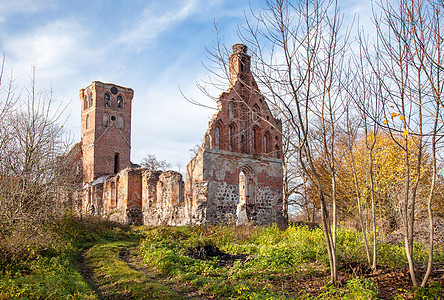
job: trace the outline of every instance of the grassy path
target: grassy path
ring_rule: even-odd
[[[148,269],[144,268],[140,258],[137,254],[137,244],[129,241],[119,241],[107,243],[98,244],[90,248],[83,253],[80,262],[84,269],[82,273],[86,281],[91,284],[99,299],[184,299],[176,291],[164,284],[158,281],[155,274],[150,274]]]

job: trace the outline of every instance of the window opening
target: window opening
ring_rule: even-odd
[[[119,108],[123,108],[124,103],[123,99],[121,95],[120,94],[117,98],[117,107]]]
[[[106,107],[110,107],[110,95],[107,93],[105,93],[104,98],[104,106]]]
[[[268,136],[266,135],[264,135],[264,142],[263,140],[264,146],[264,153],[267,153],[268,151]]]
[[[247,204],[248,190],[247,179],[245,174],[242,170],[239,174],[239,196],[236,214],[237,216],[236,225],[244,225],[248,223],[248,219],[246,209]]]
[[[230,102],[229,105],[229,117],[230,119],[234,119],[234,103]]]
[[[215,147],[216,149],[220,149],[220,130],[219,126],[217,126],[215,132]]]
[[[230,126],[229,127],[228,137],[229,143],[229,151],[233,151],[234,137],[234,126],[232,125]]]
[[[120,160],[119,153],[115,153],[114,158],[114,174],[117,174],[119,172],[120,168]]]

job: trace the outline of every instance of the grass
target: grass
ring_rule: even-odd
[[[179,295],[165,286],[151,279],[147,276],[138,271],[131,268],[123,261],[119,257],[119,252],[125,249],[136,245],[132,242],[124,241],[115,242],[95,245],[86,252],[85,257],[85,264],[92,272],[92,278],[99,290],[103,298],[112,299],[180,299]]]
[[[132,228],[103,220],[87,219],[80,220],[69,216],[46,228],[56,240],[44,248],[24,247],[21,261],[0,261],[0,299],[179,299],[184,298],[259,299],[377,299],[381,292],[375,282],[364,276],[355,276],[342,272],[342,286],[336,287],[329,284],[328,260],[322,230],[299,226],[292,226],[283,232],[274,226],[264,227],[224,227],[220,226],[146,227]],[[361,233],[354,230],[341,228],[338,232],[337,252],[339,265],[349,262],[365,263]],[[381,243],[377,246],[379,263],[394,268],[404,268],[406,264],[403,244],[393,245]],[[406,285],[396,298],[439,299],[443,290],[437,281],[427,289],[413,289]],[[192,256],[194,250],[210,245],[230,255],[237,255],[235,260],[220,261],[220,257],[208,257],[204,260]],[[428,251],[420,245],[415,245],[415,261],[419,264],[425,264]],[[436,248],[435,261],[444,262],[444,249]],[[139,249],[131,252],[133,256],[125,256],[129,249]]]

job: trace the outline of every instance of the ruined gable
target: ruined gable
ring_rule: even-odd
[[[239,223],[253,222],[257,224],[269,224],[282,217],[282,137],[281,133],[282,125],[280,120],[274,118],[267,104],[258,89],[250,69],[250,58],[247,54],[246,45],[236,44],[233,48],[233,54],[229,57],[230,80],[230,88],[219,96],[218,103],[218,110],[209,123],[204,142],[196,157],[191,161],[187,168],[187,201],[191,203],[205,203],[205,221],[211,223],[228,222],[235,219]],[[205,186],[205,192],[197,194],[195,190],[200,186]]]

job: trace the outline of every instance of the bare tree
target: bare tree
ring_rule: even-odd
[[[5,97],[11,102],[5,102],[8,108],[1,117],[1,143],[0,154],[2,158],[0,162],[0,233],[2,238],[12,240],[20,238],[29,242],[37,239],[38,235],[42,233],[42,225],[60,216],[63,212],[60,202],[59,184],[62,183],[57,178],[58,158],[65,153],[69,146],[64,139],[64,130],[60,122],[64,107],[56,105],[53,92],[38,91],[36,87],[35,69],[33,66],[30,86],[26,91],[25,96],[14,97],[11,82],[5,90]],[[5,243],[14,248],[21,248],[20,243]]]
[[[165,160],[158,160],[156,156],[151,154],[147,154],[146,157],[143,158],[141,164],[142,166],[152,170],[158,170],[165,171],[172,166],[172,165]]]
[[[431,149],[432,153],[433,172],[428,201],[429,234],[430,236],[428,269],[420,286],[425,286],[431,269],[433,254],[433,218],[431,206],[435,188],[436,168],[436,144],[439,140],[443,127],[438,125],[442,120],[442,114],[440,110],[442,106],[442,37],[440,31],[440,24],[443,7],[442,2],[411,0],[401,0],[397,3],[383,2],[379,4],[382,11],[382,16],[375,16],[375,23],[377,27],[378,39],[374,52],[382,57],[381,61],[382,68],[375,72],[379,78],[379,86],[385,91],[385,96],[382,100],[386,118],[380,121],[380,126],[389,131],[393,139],[404,154],[405,179],[403,193],[402,218],[404,227],[405,249],[409,267],[411,279],[414,286],[418,286],[417,277],[413,255],[414,225],[417,212],[418,190],[420,180],[424,173],[423,160],[426,149]]]

